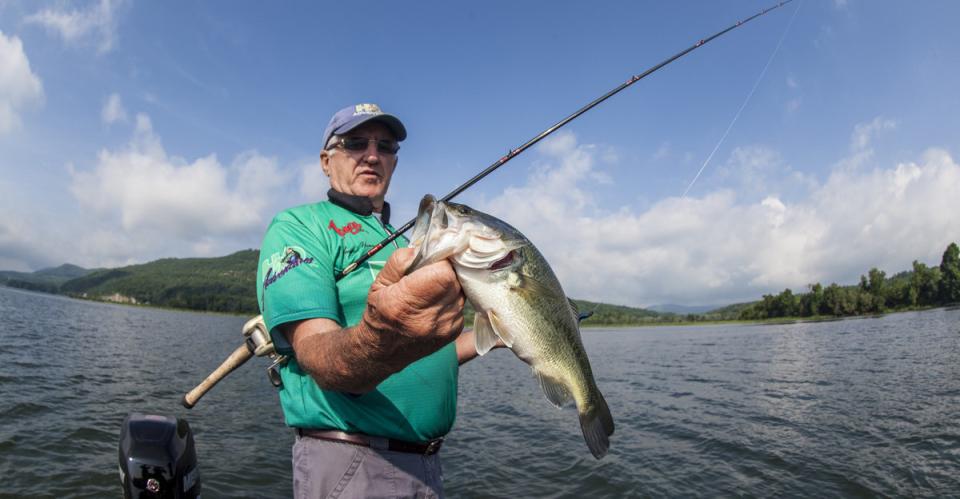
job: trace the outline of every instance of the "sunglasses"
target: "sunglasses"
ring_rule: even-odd
[[[399,141],[387,139],[379,139],[360,137],[341,137],[328,148],[339,147],[345,150],[353,152],[361,152],[366,150],[370,142],[376,142],[377,151],[382,154],[396,154],[400,148]]]

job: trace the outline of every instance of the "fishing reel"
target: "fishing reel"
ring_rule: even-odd
[[[279,372],[279,367],[287,361],[288,356],[278,354],[267,330],[265,324],[261,315],[249,320],[243,327],[243,334],[246,347],[250,351],[256,356],[261,357],[267,357],[273,361],[267,368],[267,372],[268,378],[274,386],[278,388],[282,386],[282,382]]]
[[[245,342],[239,347],[216,369],[198,385],[184,396],[181,402],[183,406],[189,409],[193,407],[201,397],[227,375],[235,369],[242,365],[253,356],[266,357],[273,361],[267,369],[268,378],[273,386],[278,388],[282,386],[282,381],[278,369],[288,360],[288,356],[277,353],[261,315],[250,319],[243,327],[242,332]]]

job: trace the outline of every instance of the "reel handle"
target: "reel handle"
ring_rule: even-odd
[[[242,365],[252,357],[253,353],[245,342],[244,344],[239,347],[215,370],[209,375],[199,384],[184,396],[181,402],[185,408],[190,409],[194,406],[205,393],[211,389],[221,380],[231,372]]]

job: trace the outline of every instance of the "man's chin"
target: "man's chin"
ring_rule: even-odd
[[[353,189],[355,195],[371,198],[375,198],[383,195],[384,190],[379,179],[375,182],[365,182],[357,186]]]

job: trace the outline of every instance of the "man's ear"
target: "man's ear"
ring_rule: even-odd
[[[330,153],[326,150],[322,150],[320,154],[320,161],[321,167],[325,175],[330,176],[329,167],[329,163]]]

